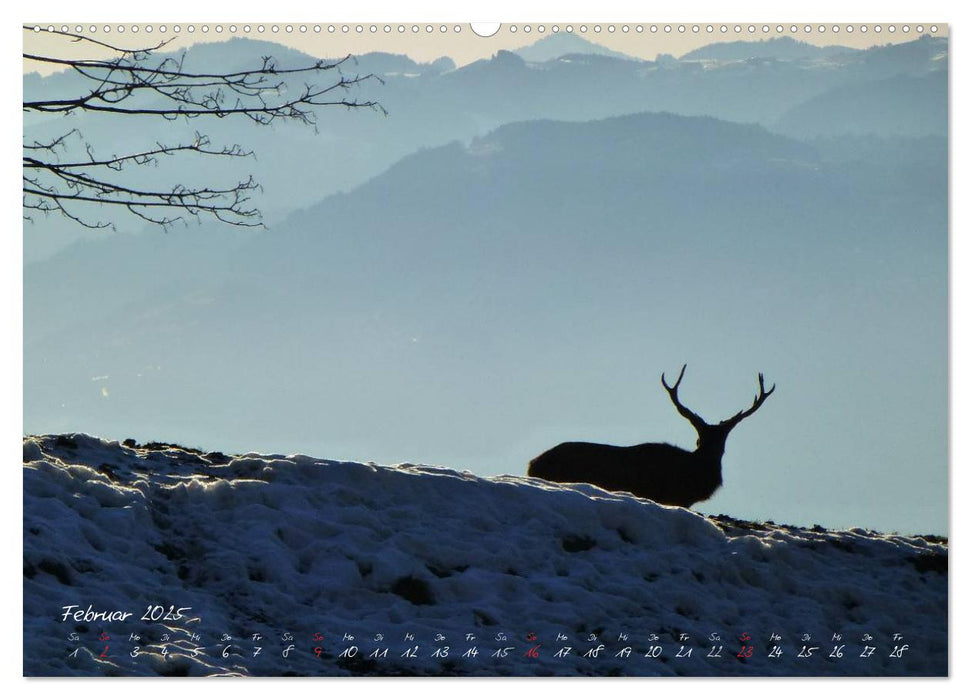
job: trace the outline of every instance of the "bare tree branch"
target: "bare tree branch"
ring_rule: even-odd
[[[23,52],[24,60],[70,68],[86,86],[81,94],[23,101],[24,113],[113,115],[141,119],[247,118],[259,125],[268,125],[277,120],[292,121],[316,127],[316,108],[342,106],[349,109],[368,108],[385,113],[378,101],[351,99],[348,92],[366,82],[381,79],[373,74],[345,76],[341,69],[352,57],[290,69],[279,69],[272,57],[262,57],[259,67],[229,73],[193,72],[183,69],[185,55],[154,58],[153,54],[168,44],[166,40],[150,48],[125,49],[89,37],[55,30],[51,32],[73,43],[88,42],[119,55],[106,59],[77,59]],[[213,187],[178,184],[164,189],[139,187],[120,175],[129,167],[155,166],[166,156],[244,157],[254,155],[237,144],[219,147],[197,132],[191,143],[155,143],[154,147],[100,158],[75,128],[55,138],[23,143],[23,203],[25,220],[33,220],[28,212],[57,213],[87,228],[104,228],[112,223],[91,220],[74,206],[97,205],[118,207],[147,222],[166,227],[189,216],[199,219],[204,216],[238,226],[261,226],[261,211],[249,204],[250,192],[261,188],[251,177],[230,186]],[[305,82],[296,92],[286,80],[294,78],[325,78],[323,83]],[[74,136],[83,144],[84,157],[67,157]]]

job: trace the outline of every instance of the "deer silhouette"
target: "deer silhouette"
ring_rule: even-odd
[[[692,424],[698,435],[696,450],[692,452],[666,443],[647,443],[630,446],[619,446],[582,442],[562,443],[533,459],[529,464],[527,475],[551,481],[565,483],[590,483],[611,491],[625,491],[661,504],[686,507],[707,499],[722,485],[721,461],[728,435],[741,421],[755,413],[775,389],[775,384],[766,392],[762,373],[758,375],[759,391],[750,407],[717,424],[710,424],[682,404],[678,397],[678,390],[687,368],[684,364],[675,384],[669,386],[662,372],[661,381],[677,411]]]

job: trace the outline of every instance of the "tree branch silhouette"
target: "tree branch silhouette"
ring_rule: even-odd
[[[229,73],[191,72],[184,67],[185,55],[159,57],[154,54],[170,42],[164,41],[147,49],[125,49],[90,37],[55,30],[50,32],[72,43],[88,42],[116,55],[106,59],[77,59],[23,52],[24,60],[68,69],[83,79],[78,94],[23,101],[23,113],[66,115],[82,113],[148,119],[174,120],[244,118],[264,127],[278,120],[301,123],[316,129],[316,108],[333,107],[383,109],[377,101],[352,99],[349,91],[365,82],[381,79],[373,74],[348,76],[341,71],[351,56],[333,61],[319,61],[299,68],[279,69],[273,57],[263,56],[258,67]],[[196,155],[208,157],[240,158],[254,155],[239,145],[213,146],[208,137],[198,131],[190,142],[156,143],[153,148],[101,157],[76,127],[50,140],[23,142],[23,204],[25,220],[32,220],[32,212],[61,215],[87,228],[114,227],[111,222],[90,219],[84,207],[91,204],[119,207],[145,221],[165,228],[190,216],[199,219],[206,217],[237,226],[261,226],[261,212],[250,203],[252,192],[261,186],[251,177],[224,187],[175,184],[163,189],[138,187],[125,180],[124,173],[128,168],[158,165],[162,158]],[[84,158],[69,152],[74,139],[83,144]],[[296,90],[292,84],[296,79],[303,82]],[[23,26],[25,33],[34,27]]]

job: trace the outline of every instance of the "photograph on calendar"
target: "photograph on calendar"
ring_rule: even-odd
[[[527,24],[97,23],[23,25],[23,675],[28,677],[297,676],[941,677],[949,674],[948,24],[944,23],[814,24],[531,23]]]

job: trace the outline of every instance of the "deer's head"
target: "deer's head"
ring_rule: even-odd
[[[710,424],[681,403],[678,396],[678,389],[686,369],[686,363],[682,368],[678,377],[674,384],[669,386],[662,372],[661,382],[678,412],[692,424],[698,434],[697,445],[697,452],[719,457],[724,453],[725,445],[728,435],[741,421],[755,413],[768,397],[775,389],[775,384],[766,392],[764,385],[764,378],[762,373],[758,374],[759,390],[750,408],[740,411],[729,418],[718,423]]]

